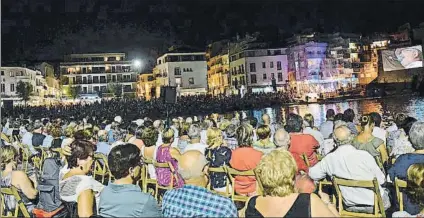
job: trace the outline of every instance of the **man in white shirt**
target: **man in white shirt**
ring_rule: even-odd
[[[190,140],[189,144],[185,147],[184,152],[186,152],[190,150],[196,150],[202,153],[203,154],[205,154],[205,149],[209,146],[205,145],[207,144],[201,143],[201,129],[199,125],[197,124],[192,124],[189,129],[188,131],[188,135],[190,139]]]
[[[371,114],[370,112],[370,116],[372,116],[375,125],[373,129],[372,135],[375,137],[379,138],[383,140],[385,145],[386,145],[386,139],[388,134],[387,131],[380,127],[382,119],[380,114],[376,112],[372,112]]]
[[[318,181],[325,178],[327,176],[335,176],[341,178],[355,180],[372,180],[376,177],[380,186],[380,190],[383,200],[384,206],[386,209],[390,207],[390,201],[387,193],[381,186],[385,181],[385,176],[372,156],[366,151],[358,150],[350,144],[354,137],[348,127],[343,125],[336,128],[333,133],[335,141],[338,146],[336,150],[330,153],[314,166],[309,169],[309,175],[313,180]],[[355,205],[358,207],[352,208],[355,211],[372,211],[372,205],[374,205],[374,196],[371,190],[361,188],[345,187],[339,187],[343,195],[343,200],[347,207],[354,207]],[[370,205],[368,206],[358,206],[360,205]]]

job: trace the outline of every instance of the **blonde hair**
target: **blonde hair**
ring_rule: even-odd
[[[421,208],[424,207],[424,203],[422,200],[424,197],[424,163],[420,163],[418,164],[414,164],[409,167],[407,171],[407,188],[406,193],[413,203],[419,204]]]
[[[236,138],[238,142],[238,146],[241,147],[251,147],[253,143],[253,127],[248,124],[242,123],[236,130]]]
[[[1,146],[0,149],[1,165],[1,169],[3,170],[5,166],[15,159],[17,155],[17,151],[14,147],[10,145],[5,145],[7,146]]]
[[[268,137],[270,137],[271,132],[271,128],[267,125],[261,125],[257,130],[256,132],[259,139],[264,139]]]
[[[210,148],[215,148],[221,145],[222,145],[223,141],[222,131],[219,128],[213,127],[207,130],[207,146],[208,144]]]
[[[171,143],[174,136],[174,130],[170,128],[167,129],[166,128],[162,134],[162,139],[163,143]]]
[[[295,178],[297,170],[297,166],[295,161],[290,152],[283,150],[279,149],[272,151],[268,154],[263,157],[258,165],[255,170],[258,180],[262,183],[263,189],[263,194],[266,196],[284,197],[292,193],[295,193]]]

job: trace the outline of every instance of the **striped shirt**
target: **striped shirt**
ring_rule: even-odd
[[[229,199],[213,193],[206,189],[202,187],[190,185],[184,185],[182,188],[170,190],[166,192],[163,198],[162,206],[163,216],[166,217],[237,217],[238,215],[236,207],[233,202]]]

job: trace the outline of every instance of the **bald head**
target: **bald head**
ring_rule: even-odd
[[[185,181],[186,180],[194,179],[205,176],[203,172],[204,168],[207,164],[208,163],[205,156],[200,152],[195,150],[191,150],[193,151],[188,151],[181,155],[178,161],[178,165],[179,167],[178,172],[182,177]]]
[[[347,126],[343,125],[340,126],[334,129],[333,137],[334,137],[336,144],[340,146],[341,145],[350,144],[353,138],[350,130]]]
[[[262,118],[263,122],[265,125],[269,125],[270,123],[270,119],[269,115],[265,113],[265,114],[262,115]]]
[[[274,144],[278,147],[285,148],[283,149],[288,149],[290,142],[290,136],[287,131],[282,128],[281,128],[277,130],[274,135]]]

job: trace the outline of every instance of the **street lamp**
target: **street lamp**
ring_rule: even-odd
[[[136,60],[133,61],[133,63],[136,68],[140,68],[142,64],[141,60],[136,59]]]

